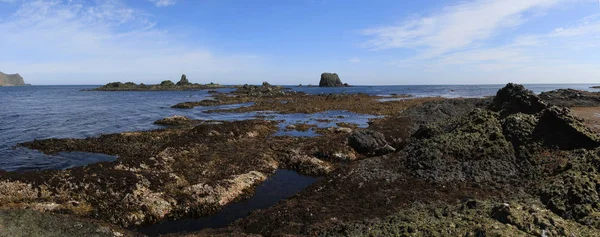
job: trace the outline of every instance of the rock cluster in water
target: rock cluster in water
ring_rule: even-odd
[[[176,83],[170,80],[164,80],[159,84],[155,85],[137,84],[133,82],[128,82],[124,83],[120,82],[112,82],[98,88],[92,89],[90,90],[94,91],[173,91],[196,90],[214,89],[223,88],[229,88],[232,86],[224,86],[217,84],[212,83],[206,84],[190,83],[185,74],[183,74],[180,80]]]

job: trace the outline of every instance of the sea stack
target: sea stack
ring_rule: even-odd
[[[5,74],[1,72],[0,73],[0,86],[21,86],[26,85],[23,78],[18,73],[16,74]]]
[[[319,85],[319,87],[344,87],[344,85],[337,74],[338,73],[322,73]]]
[[[184,74],[183,73],[179,82],[178,81],[176,85],[181,86],[185,85],[189,85],[190,84],[188,80],[186,75]]]

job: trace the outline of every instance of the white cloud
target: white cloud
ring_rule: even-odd
[[[185,43],[186,39],[176,38],[177,34],[156,28],[155,24],[146,13],[127,7],[122,1],[110,0],[98,4],[69,0],[62,1],[56,0],[51,1],[37,0],[23,3],[16,12],[4,20],[0,19],[0,31],[2,35],[0,69],[20,73],[30,82],[36,84],[88,84],[92,83],[99,84],[111,81],[133,80],[138,82],[153,83],[185,72],[188,76],[217,82],[224,78],[239,78],[243,75],[258,73],[262,68],[262,60],[259,56],[240,54],[215,54],[206,48]]]
[[[415,17],[398,25],[365,29],[362,33],[373,38],[367,42],[367,46],[374,49],[406,48],[423,50],[421,57],[427,58],[441,55],[445,53],[470,47],[497,34],[502,30],[520,25],[533,15],[525,13],[539,9],[545,9],[565,0],[478,0],[447,7],[439,13],[424,17]]]
[[[153,3],[158,7],[164,7],[173,5],[177,2],[174,0],[148,0]]]
[[[348,62],[353,63],[359,63],[361,62],[360,58],[356,57],[352,57],[354,58],[350,58],[348,61]]]

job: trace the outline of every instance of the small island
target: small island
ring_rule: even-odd
[[[0,86],[23,86],[30,85],[25,83],[23,77],[18,74],[5,74],[2,72],[0,72]]]
[[[234,86],[225,86],[218,84],[212,83],[206,84],[190,83],[185,74],[182,74],[181,78],[179,82],[175,83],[169,80],[162,81],[160,84],[150,85],[145,85],[144,83],[138,84],[131,82],[121,83],[123,82],[112,82],[98,88],[90,89],[87,91],[178,91],[199,90],[212,89],[227,88],[231,88]]]
[[[346,83],[342,83],[342,82],[337,73],[323,73],[322,72],[321,77],[319,84],[319,87],[347,87],[350,86]]]

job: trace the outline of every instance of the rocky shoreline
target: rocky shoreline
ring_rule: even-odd
[[[558,90],[537,95],[517,84],[508,84],[492,98],[467,99],[420,98],[381,102],[381,97],[362,94],[307,95],[267,84],[260,86],[243,86],[230,93],[213,92],[213,100],[180,103],[172,108],[239,104],[252,102],[249,106],[224,110],[209,110],[204,112],[235,113],[264,111],[311,114],[324,111],[339,110],[382,116],[371,121],[367,130],[346,123],[327,129],[297,123],[286,130],[312,130],[321,135],[309,137],[275,136],[281,122],[262,118],[240,121],[200,121],[178,116],[155,122],[169,128],[151,131],[119,133],[84,139],[55,139],[37,140],[19,145],[51,154],[66,151],[83,151],[117,156],[118,160],[69,169],[21,173],[0,171],[0,208],[9,213],[24,209],[51,215],[62,214],[68,219],[92,219],[112,228],[108,235],[116,231],[122,236],[136,234],[111,226],[130,227],[152,224],[163,220],[205,216],[216,213],[226,205],[251,197],[256,187],[281,168],[323,178],[296,195],[269,208],[256,211],[225,228],[204,230],[194,233],[172,234],[176,236],[295,236],[299,235],[414,236],[592,236],[600,230],[600,139],[593,121],[580,119],[574,115],[598,105],[599,94]]]

